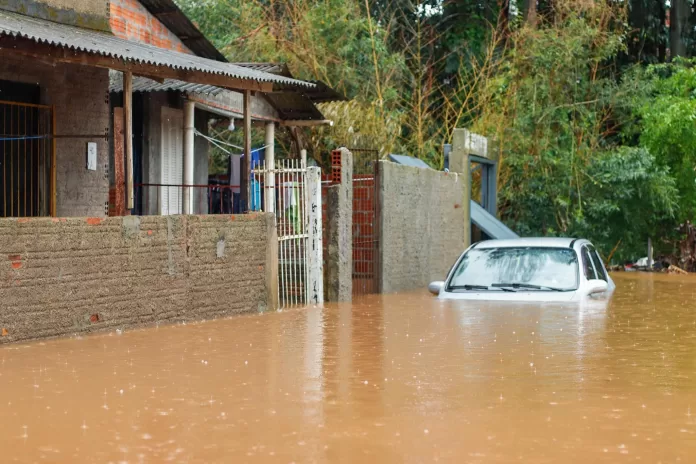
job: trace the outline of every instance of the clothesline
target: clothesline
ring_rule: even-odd
[[[244,148],[235,145],[206,135],[195,129],[195,134],[205,139],[216,146],[221,150],[228,155],[238,155],[243,156],[243,153],[234,153],[221,145],[224,145],[236,149],[243,150]],[[260,148],[253,149],[252,152],[257,151],[263,150],[271,146],[270,144],[264,146]]]
[[[4,137],[0,137],[0,142],[5,141],[20,141],[29,140],[46,139],[52,137],[48,135],[43,135],[41,136],[26,136]]]

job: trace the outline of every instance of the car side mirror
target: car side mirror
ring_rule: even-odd
[[[594,295],[607,292],[608,290],[608,283],[602,280],[597,279],[593,279],[588,282],[588,295]]]
[[[437,281],[429,284],[428,289],[431,294],[435,295],[439,295],[442,290],[444,287],[445,283],[441,281]]]

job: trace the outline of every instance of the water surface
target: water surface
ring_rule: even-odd
[[[562,462],[696,462],[696,277],[624,274],[615,277],[619,289],[609,306],[500,305],[483,303],[440,302],[423,293],[368,297],[355,303],[233,319],[2,347],[0,351],[0,450],[3,462],[258,462],[262,463],[389,462],[553,463]]]

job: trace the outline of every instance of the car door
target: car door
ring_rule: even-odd
[[[598,278],[597,272],[592,261],[591,255],[589,250],[587,246],[583,245],[581,248],[581,262],[584,274],[586,281],[594,280]]]

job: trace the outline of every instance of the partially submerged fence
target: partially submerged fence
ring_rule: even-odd
[[[356,296],[379,293],[378,255],[379,245],[378,232],[376,228],[376,213],[378,206],[376,194],[375,163],[378,157],[378,152],[374,150],[354,149],[333,150],[331,157],[331,170],[322,183],[325,200],[328,196],[329,189],[341,187],[347,189],[349,218],[339,217],[346,211],[340,211],[340,206],[333,205],[333,209],[329,208],[326,201],[324,205],[324,226],[325,246],[329,241],[328,233],[331,221],[348,221],[351,245],[346,253],[350,255],[347,259],[352,287],[350,294]],[[326,261],[340,259],[340,255],[331,257],[327,246],[324,247],[325,271],[333,264]],[[327,273],[326,280],[342,279],[340,270],[333,273]],[[340,283],[330,281],[329,285],[341,286]],[[334,225],[335,230],[341,229],[339,225]],[[346,167],[351,172],[343,172]],[[334,241],[341,241],[337,237]]]
[[[323,303],[322,224],[320,168],[309,168],[301,160],[279,160],[272,166],[268,166],[263,162],[254,166],[250,183],[251,211],[275,212],[276,216],[278,241],[278,297],[281,308]]]

